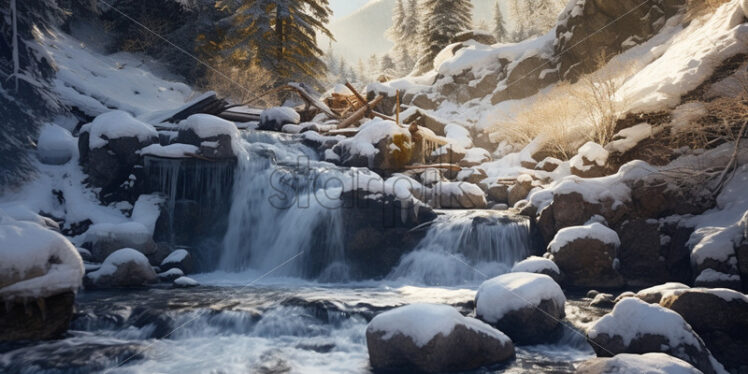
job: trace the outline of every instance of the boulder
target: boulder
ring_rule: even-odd
[[[75,247],[65,237],[34,222],[18,221],[6,215],[0,209],[0,306],[0,341],[52,339],[60,336],[67,330],[74,313],[75,293],[80,286],[84,271],[83,263]]]
[[[584,178],[595,178],[605,176],[607,171],[606,164],[610,153],[597,143],[589,142],[579,148],[578,153],[570,161],[571,172],[575,175]]]
[[[488,199],[493,202],[501,204],[508,204],[509,200],[509,196],[508,192],[509,190],[509,186],[505,184],[497,183],[493,183],[488,187],[487,192]]]
[[[487,203],[485,193],[477,185],[465,182],[439,182],[434,185],[432,189],[432,204],[435,208],[450,209],[486,209]]]
[[[594,296],[589,305],[594,307],[603,308],[611,308],[616,304],[615,300],[614,295],[607,293],[599,293]]]
[[[507,77],[504,81],[504,88],[496,91],[493,95],[491,99],[492,104],[495,105],[504,101],[522,99],[536,94],[542,89],[549,85],[559,81],[559,76],[553,69],[555,63],[550,56],[532,55],[517,62],[511,62],[513,68],[507,72]]]
[[[160,268],[164,271],[175,268],[179,269],[185,274],[189,274],[194,271],[194,267],[193,260],[191,254],[187,250],[183,249],[177,249],[169,254],[160,264]]]
[[[430,110],[434,110],[438,107],[439,103],[431,99],[430,96],[424,93],[416,95],[413,99],[411,103],[412,105],[422,109]]]
[[[698,287],[717,288],[726,288],[736,290],[742,290],[742,285],[741,276],[732,272],[728,273],[725,273],[709,268],[702,270],[694,281],[694,286]]]
[[[703,373],[687,362],[663,353],[628,354],[622,353],[609,358],[594,358],[583,362],[576,368],[576,374],[640,373],[655,374],[701,374]]]
[[[461,170],[458,174],[456,179],[459,181],[462,181],[473,184],[479,184],[488,177],[484,169],[479,167],[474,167],[472,168],[466,168]]]
[[[592,342],[592,346],[599,357],[609,357],[622,353],[631,353],[640,354],[654,352],[665,353],[686,361],[706,374],[723,373],[725,368],[714,358],[701,339],[679,314],[658,305],[648,304],[636,298],[625,298],[615,305],[612,312],[604,316],[589,327],[586,332],[588,339]]]
[[[448,144],[438,148],[425,158],[428,163],[437,163],[456,164],[465,158],[467,151],[460,146],[451,144]]]
[[[442,172],[438,169],[434,168],[430,168],[423,171],[419,176],[420,182],[425,186],[431,186],[437,183],[446,181],[446,178],[443,177]]]
[[[625,206],[617,206],[613,209],[613,201],[607,199],[600,202],[593,202],[587,201],[581,193],[574,191],[572,192],[558,192],[553,194],[553,199],[549,205],[540,210],[537,222],[539,230],[545,242],[548,243],[552,240],[558,231],[567,227],[585,225],[593,216],[601,216],[608,222],[612,224],[621,220],[621,216],[625,214],[627,211]]]
[[[556,263],[563,274],[568,285],[575,287],[592,288],[615,288],[623,286],[623,279],[616,269],[617,258],[617,248],[621,245],[616,233],[612,230],[599,223],[594,223],[590,225],[570,227],[560,230],[549,245],[548,250],[552,256],[552,260]]]
[[[159,280],[163,281],[164,282],[172,282],[175,280],[184,276],[184,273],[178,268],[172,268],[168,270],[160,273],[158,273]]]
[[[369,169],[386,172],[400,171],[411,159],[413,152],[413,143],[409,132],[392,121],[376,118],[362,125],[354,137],[340,141],[332,150],[339,157],[341,165],[352,167],[368,167]]]
[[[464,168],[468,168],[480,165],[491,160],[492,159],[490,153],[484,149],[475,147],[477,148],[471,148],[466,151],[463,159],[459,162],[459,166]]]
[[[78,142],[79,152],[79,161],[88,177],[87,181],[93,186],[101,188],[103,197],[110,194],[127,195],[122,189],[135,189],[131,185],[123,183],[130,181],[136,165],[142,164],[142,158],[137,151],[152,144],[157,144],[159,140],[158,134],[154,127],[134,118],[128,113],[121,111],[114,111],[100,115],[91,123],[82,126]],[[138,195],[137,191],[133,191],[132,195]]]
[[[37,157],[41,163],[51,165],[60,165],[65,164],[72,159],[76,146],[76,141],[69,131],[55,124],[45,124],[41,127],[39,137],[37,141]]]
[[[367,325],[366,338],[370,361],[374,370],[416,371],[429,373],[472,370],[506,361],[514,357],[514,348],[510,339],[501,332],[478,320],[462,316],[456,309],[447,305],[421,304],[412,304],[379,314]]]
[[[180,123],[176,142],[196,146],[200,155],[212,159],[231,159],[236,158],[235,151],[233,148],[234,141],[239,137],[239,132],[235,124],[221,118],[206,114],[195,114]]]
[[[84,245],[88,247],[95,262],[102,262],[110,255],[116,251],[123,248],[132,248],[148,256],[155,254],[158,250],[158,246],[153,239],[151,230],[138,222],[127,222],[118,224],[103,223],[90,226],[84,237]]]
[[[193,279],[185,276],[183,276],[178,278],[173,281],[173,286],[176,288],[193,288],[199,286],[199,283]]]
[[[556,170],[563,162],[563,161],[553,157],[546,157],[540,162],[535,165],[535,170],[540,170],[548,172],[552,172]]]
[[[660,305],[679,313],[683,318],[704,341],[706,345],[716,358],[729,370],[735,372],[743,372],[748,370],[748,356],[744,353],[748,351],[748,337],[746,333],[748,329],[748,296],[732,290],[724,289],[714,289],[693,288],[689,289],[679,289],[668,292],[660,301]]]
[[[662,239],[658,222],[653,220],[637,219],[632,219],[623,223],[618,231],[621,243],[618,253],[620,261],[620,272],[629,286],[640,287],[646,287],[670,281],[689,282],[691,274],[690,252],[685,245],[674,245],[670,241]]]
[[[522,174],[517,179],[517,183],[511,186],[508,190],[508,205],[513,206],[518,202],[525,199],[533,188],[533,181],[532,177],[526,174]]]
[[[514,265],[511,270],[512,273],[519,272],[542,274],[548,275],[557,283],[561,283],[562,275],[557,265],[552,261],[546,258],[535,256],[531,256],[515,264]]]
[[[476,317],[496,327],[510,336],[512,340],[520,344],[535,344],[546,342],[558,336],[564,326],[559,322],[565,315],[564,307],[566,299],[562,290],[552,278],[546,275],[529,273],[508,273],[483,282],[476,293]]]
[[[276,107],[274,108],[266,109],[261,113],[260,120],[258,127],[259,130],[273,131],[280,132],[284,126],[289,124],[298,125],[301,120],[301,116],[293,108],[287,107]]]
[[[485,31],[479,30],[467,30],[469,31],[464,31],[457,34],[451,39],[450,44],[466,42],[471,40],[483,44],[488,45],[492,45],[497,43],[496,37],[491,33]]]
[[[689,289],[690,287],[682,283],[674,282],[670,282],[664,284],[655,286],[645,289],[641,290],[635,294],[633,296],[638,298],[644,302],[658,304],[663,297],[665,295],[672,291],[677,290]]]
[[[94,288],[116,288],[139,287],[156,282],[158,278],[145,255],[134,249],[126,248],[114,252],[106,258],[99,269],[86,275],[85,281],[87,286]]]

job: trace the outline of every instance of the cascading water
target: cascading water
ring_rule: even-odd
[[[244,152],[240,156],[228,226],[219,263],[219,270],[236,272],[246,270],[269,271],[287,262],[283,267],[274,271],[274,275],[283,275],[301,277],[309,276],[313,270],[304,265],[313,248],[323,248],[330,280],[343,280],[345,276],[342,230],[341,214],[335,203],[326,189],[340,189],[340,184],[335,183],[340,172],[331,164],[318,161],[315,153],[310,149],[283,135],[258,132],[250,132],[244,138]]]
[[[514,263],[530,256],[530,227],[529,220],[495,211],[466,211],[446,211],[433,222],[426,236],[413,252],[405,255],[398,266],[388,275],[391,280],[405,280],[432,285],[452,285],[478,282],[508,271]]]

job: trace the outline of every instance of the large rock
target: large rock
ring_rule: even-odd
[[[478,320],[462,316],[457,310],[448,305],[414,304],[395,309],[378,315],[367,326],[366,337],[371,365],[376,370],[418,371],[430,373],[473,370],[478,368],[503,362],[514,356],[514,348],[510,339],[501,332]]]
[[[239,132],[235,124],[215,116],[204,114],[196,114],[179,123],[179,131],[176,140],[177,143],[188,144],[198,147],[198,152],[201,156],[212,159],[231,159],[235,158],[234,142],[239,136]]]
[[[636,287],[645,287],[663,283],[668,281],[689,282],[691,278],[690,252],[685,245],[674,245],[673,239],[668,236],[665,241],[661,235],[658,222],[642,219],[633,219],[624,222],[618,230],[620,237],[621,245],[618,252],[620,261],[620,272],[628,285]]]
[[[545,242],[548,243],[553,239],[558,231],[567,227],[585,225],[593,216],[602,216],[608,223],[618,222],[626,211],[626,206],[617,206],[613,208],[614,204],[612,200],[606,199],[601,202],[588,202],[580,192],[570,191],[564,191],[562,192],[554,193],[553,200],[539,212],[539,216],[537,220],[539,230]]]
[[[341,141],[331,149],[338,156],[341,165],[353,167],[366,167],[370,169],[385,172],[392,172],[401,170],[410,161],[413,154],[413,143],[409,132],[393,122],[377,118],[362,125],[354,137]]]
[[[623,279],[616,269],[617,257],[617,249],[620,245],[620,241],[616,233],[612,230],[599,223],[594,223],[589,225],[571,227],[560,230],[549,245],[547,250],[552,254],[552,259],[558,266],[565,277],[565,282],[573,287],[594,288],[615,288],[623,286]]]
[[[434,185],[432,189],[432,202],[434,207],[448,209],[486,209],[487,203],[485,193],[477,185],[465,182],[439,182]]]
[[[533,178],[526,174],[524,174],[519,176],[516,180],[516,184],[512,185],[508,190],[508,202],[509,206],[514,206],[518,201],[526,199],[533,187]]]
[[[748,339],[748,296],[732,290],[724,289],[707,289],[693,288],[668,291],[659,304],[676,312],[699,334],[715,357],[731,371],[745,372],[748,368]]]
[[[564,307],[566,299],[562,290],[551,277],[542,274],[524,273],[508,273],[484,282],[479,288],[476,295],[476,317],[496,327],[510,336],[512,340],[520,344],[535,344],[548,341],[557,336],[562,327],[560,321],[565,315]]]
[[[558,73],[552,70],[555,65],[551,57],[547,56],[533,55],[516,62],[511,62],[513,68],[507,72],[507,76],[504,82],[504,88],[495,92],[491,99],[492,104],[497,104],[504,101],[522,99],[536,94],[542,89],[553,83],[558,82],[559,78]]]
[[[623,353],[610,358],[595,358],[585,361],[576,368],[576,374],[583,374],[636,373],[659,374],[701,374],[703,373],[687,362],[663,353],[648,353],[640,355]]]
[[[187,250],[183,249],[177,249],[169,254],[160,264],[160,270],[165,271],[175,268],[179,269],[185,274],[189,274],[193,272],[194,268],[193,259],[191,255]]]
[[[562,279],[562,275],[557,265],[552,261],[546,258],[535,256],[531,256],[517,263],[512,267],[511,272],[521,272],[543,274],[550,276],[556,283],[561,283]]]
[[[99,269],[86,275],[85,281],[87,286],[95,288],[117,288],[140,287],[156,282],[158,279],[157,275],[149,263],[148,259],[141,253],[134,249],[128,248],[117,250],[107,257]]]
[[[561,15],[556,30],[555,57],[557,56],[561,78],[565,80],[575,80],[583,74],[597,70],[601,62],[605,62],[627,48],[647,40],[657,33],[665,24],[666,19],[674,15],[685,4],[685,0],[656,0],[643,4],[636,0],[609,1],[605,0],[590,0],[567,7],[566,12]]]
[[[302,117],[293,108],[287,107],[276,107],[274,108],[266,109],[261,114],[258,129],[263,130],[280,132],[284,125],[293,124],[295,125],[300,123]]]
[[[0,341],[49,339],[58,337],[68,329],[74,310],[75,293],[80,286],[84,270],[81,259],[75,247],[63,236],[36,223],[18,221],[8,216],[0,209],[0,306]]]
[[[669,283],[662,284],[638,291],[637,293],[631,296],[636,297],[645,302],[658,304],[664,295],[668,295],[671,291],[678,290],[689,289],[690,287],[682,283],[674,282],[667,282]]]
[[[149,228],[138,222],[126,222],[118,224],[106,223],[92,225],[84,236],[84,246],[89,248],[94,260],[98,262],[102,262],[110,255],[116,251],[123,248],[132,248],[148,256],[155,254],[158,250],[158,246],[153,239],[152,232]]]
[[[599,319],[587,329],[587,335],[597,355],[603,357],[609,357],[622,353],[634,353],[638,354],[654,352],[660,352],[668,354],[688,362],[706,374],[721,373],[725,371],[722,365],[714,358],[701,339],[679,314],[658,305],[648,304],[636,298],[625,298],[616,304],[612,312]]]
[[[88,176],[87,181],[93,186],[102,188],[101,196],[105,198],[110,194],[124,195],[123,189],[134,189],[124,183],[129,181],[136,165],[142,164],[142,158],[137,151],[149,145],[159,143],[158,134],[153,126],[140,121],[123,111],[113,111],[98,116],[92,123],[84,125],[81,129],[78,144],[81,165]],[[137,195],[137,191],[133,191],[132,195]]]
[[[40,162],[51,165],[61,165],[70,161],[73,157],[76,146],[76,141],[69,131],[55,124],[44,124],[41,129],[39,137],[37,141],[37,156]]]

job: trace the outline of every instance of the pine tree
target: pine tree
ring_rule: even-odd
[[[507,31],[504,19],[501,10],[501,6],[498,0],[495,5],[494,16],[494,34],[496,37],[497,41],[502,42],[506,40],[507,36]]]
[[[373,78],[377,78],[382,71],[380,67],[380,62],[378,57],[376,54],[372,54],[369,58],[368,63],[368,68],[370,73],[370,77]]]
[[[304,82],[317,87],[322,87],[318,79],[326,75],[326,68],[322,58],[323,52],[317,44],[316,33],[321,33],[333,38],[326,25],[332,12],[328,4],[328,0],[219,0],[217,6],[232,13],[232,26],[227,35],[225,50],[237,64],[255,64],[279,76],[279,83],[294,81]]]
[[[397,67],[395,63],[391,57],[387,54],[385,54],[382,58],[381,65],[381,69],[383,73],[393,72],[397,70]]]
[[[359,78],[361,81],[365,81],[369,80],[369,74],[368,70],[365,65],[363,59],[359,58],[357,64],[356,70],[356,74]]]
[[[433,68],[433,60],[440,51],[449,44],[450,41],[457,33],[471,29],[472,23],[472,4],[470,0],[425,0],[423,3],[423,11],[425,15],[424,21],[424,25],[421,36],[423,41],[424,50],[420,59],[418,68],[419,72],[424,72]]]

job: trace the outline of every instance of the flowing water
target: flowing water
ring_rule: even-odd
[[[199,260],[211,253],[213,261],[200,267],[211,271],[193,276],[203,285],[192,289],[173,289],[165,284],[144,290],[82,291],[77,297],[77,311],[67,337],[58,341],[0,345],[0,373],[84,373],[101,371],[127,373],[370,373],[365,338],[366,323],[377,313],[402,305],[419,302],[451,304],[467,315],[472,311],[475,290],[483,280],[508,271],[510,267],[530,254],[529,223],[524,219],[490,211],[444,211],[426,230],[426,234],[413,252],[405,255],[383,280],[352,280],[348,274],[343,236],[346,225],[334,201],[354,171],[318,161],[313,151],[286,136],[259,132],[245,134],[243,154],[232,176],[233,193],[219,245],[201,251]],[[581,297],[569,295],[566,329],[562,339],[552,345],[518,346],[516,359],[504,365],[478,371],[510,373],[534,372],[573,373],[573,364],[594,354],[576,327],[602,311],[587,307]],[[175,195],[168,203],[176,207],[181,173],[174,164],[150,165],[160,172],[158,182]],[[199,182],[208,204],[219,204],[215,191],[227,191],[227,186],[210,186],[210,182]],[[326,268],[314,278],[309,256],[312,247],[325,249],[314,253]],[[200,180],[220,183],[228,177],[221,172],[201,171]]]

